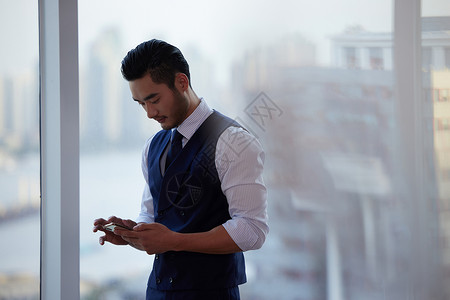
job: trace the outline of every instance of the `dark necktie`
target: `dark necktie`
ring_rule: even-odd
[[[171,145],[167,155],[165,168],[167,169],[182,149],[182,141],[183,135],[178,132],[179,131],[175,129],[172,133]]]

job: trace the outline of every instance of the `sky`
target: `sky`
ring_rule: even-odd
[[[313,43],[323,46],[332,34],[340,33],[345,27],[360,23],[372,31],[389,31],[391,27],[391,0],[365,1],[352,0],[338,1],[328,0],[328,6],[324,2],[299,0],[258,1],[254,0],[240,1],[236,0],[220,1],[197,0],[187,1],[134,1],[125,3],[119,0],[79,1],[80,35],[80,46],[87,44],[96,37],[96,32],[91,30],[93,23],[95,29],[104,26],[119,26],[126,34],[126,48],[130,49],[146,39],[153,37],[165,39],[181,48],[194,45],[200,49],[205,56],[226,66],[242,53],[243,49],[272,42],[278,38],[288,34],[300,34]],[[318,57],[324,62],[329,56],[329,51],[322,46]],[[107,14],[101,15],[107,9]]]
[[[242,55],[243,49],[272,42],[285,35],[298,34],[317,46],[317,63],[326,65],[330,60],[329,38],[353,25],[362,25],[366,30],[374,32],[387,32],[392,30],[392,0],[325,0],[321,1],[299,0],[279,0],[275,1],[239,0],[216,1],[204,0],[179,1],[171,0],[163,1],[145,0],[78,0],[80,62],[84,60],[91,44],[100,37],[106,28],[117,28],[122,32],[124,53],[143,41],[154,37],[164,39],[182,49],[194,46],[204,55],[217,64],[219,68],[228,68],[231,63]],[[30,66],[36,64],[38,47],[38,31],[37,0],[0,0],[0,36],[2,40],[0,74],[21,72]],[[450,15],[450,0],[423,0],[422,15]]]

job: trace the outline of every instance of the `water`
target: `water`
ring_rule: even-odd
[[[2,223],[0,225],[0,236],[2,241],[2,245],[0,248],[0,274],[10,274],[25,273],[38,276],[40,267],[40,221],[39,214],[34,214],[34,215],[8,222]]]
[[[142,191],[145,183],[141,170],[141,151],[132,152],[113,152],[100,155],[85,155],[81,157],[80,166],[80,277],[90,281],[103,282],[110,281],[116,278],[149,272],[152,265],[153,257],[128,246],[116,246],[108,243],[103,246],[99,246],[98,239],[102,234],[92,232],[94,219],[101,217],[106,218],[113,215],[126,219],[135,219],[139,212]]]
[[[94,218],[107,217],[115,215],[125,218],[135,219],[139,211],[142,190],[144,186],[144,181],[140,167],[141,151],[124,153],[120,152],[103,153],[99,155],[83,155],[80,160],[80,277],[82,282],[87,282],[91,285],[100,286],[129,277],[139,281],[145,292],[146,278],[152,266],[153,257],[130,247],[107,244],[103,246],[99,246],[98,239],[101,234],[92,232]],[[2,242],[0,249],[0,275],[7,276],[25,275],[38,278],[40,270],[40,221],[39,212],[37,211],[31,215],[17,218],[0,223],[0,235]],[[17,187],[17,182],[24,177],[24,171],[30,179],[32,174],[38,174],[33,177],[34,181],[39,180],[39,157],[31,157],[16,163],[14,170],[7,175],[2,174],[2,180],[8,178],[8,182],[2,181],[2,188],[7,195],[12,195]],[[4,207],[11,207],[15,205],[10,196],[1,198],[0,204]]]

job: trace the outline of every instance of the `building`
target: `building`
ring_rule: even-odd
[[[250,51],[241,64],[235,66],[235,86],[242,86],[243,94],[238,96],[250,107],[255,96],[262,91],[283,111],[280,118],[273,118],[260,135],[270,158],[267,164],[269,185],[291,190],[291,208],[302,217],[290,220],[292,228],[307,226],[305,219],[313,220],[309,241],[299,237],[297,242],[286,242],[287,251],[300,251],[288,245],[307,243],[326,248],[325,252],[310,253],[317,263],[299,271],[317,274],[307,279],[308,290],[320,298],[321,282],[327,281],[327,295],[337,295],[335,299],[377,299],[387,295],[394,299],[406,298],[408,284],[418,281],[410,271],[411,266],[417,264],[411,252],[412,237],[405,226],[415,221],[408,200],[397,196],[399,191],[409,189],[397,177],[397,159],[399,154],[396,148],[396,110],[400,109],[395,102],[395,78],[392,53],[392,34],[368,32],[359,27],[355,27],[331,38],[333,66],[326,68],[317,67],[309,49],[315,48],[308,43],[283,42]],[[420,105],[423,142],[424,193],[421,198],[429,209],[425,212],[427,221],[431,220],[438,227],[428,239],[431,244],[430,253],[442,252],[442,259],[437,266],[426,266],[427,271],[450,273],[449,164],[449,91],[448,63],[450,59],[450,31],[441,28],[448,23],[448,18],[423,18],[423,98]],[[296,58],[286,63],[280,58],[289,45],[295,45]],[[443,244],[438,246],[434,242],[440,240]],[[276,214],[274,218],[288,218]],[[257,127],[249,120],[250,127]]]

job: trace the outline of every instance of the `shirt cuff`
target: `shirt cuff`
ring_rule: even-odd
[[[138,217],[136,219],[136,223],[153,223],[153,219],[150,215],[146,214],[140,213]]]
[[[267,233],[263,231],[259,230],[250,222],[244,218],[236,218],[228,220],[228,221],[222,225],[233,240],[242,251],[255,250],[261,248],[264,242]]]

